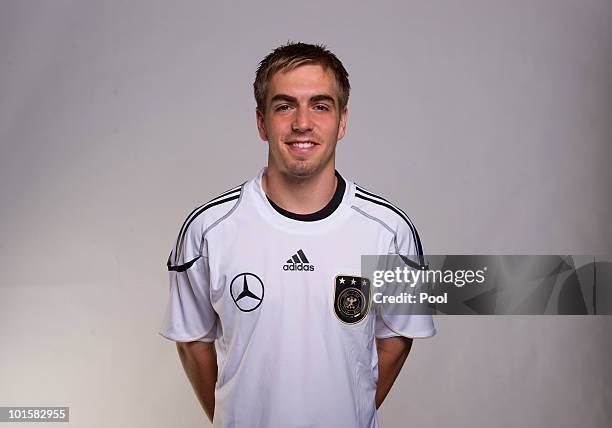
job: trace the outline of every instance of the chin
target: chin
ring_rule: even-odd
[[[286,170],[287,174],[296,177],[303,178],[307,178],[315,175],[319,172],[321,168],[316,165],[308,164],[299,164],[297,165],[292,165],[288,166]]]

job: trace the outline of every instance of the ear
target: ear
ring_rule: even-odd
[[[341,140],[344,136],[346,131],[346,126],[348,113],[348,109],[346,106],[341,113],[340,116],[340,121],[339,125],[338,132],[337,140]]]
[[[265,131],[265,124],[264,115],[259,108],[256,108],[256,121],[259,134],[260,138],[264,141],[268,141],[266,129]]]

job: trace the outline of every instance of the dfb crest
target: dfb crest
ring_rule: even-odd
[[[349,324],[355,324],[361,321],[367,314],[370,307],[370,282],[367,278],[349,275],[337,275],[334,280],[334,311],[337,317],[343,322]]]

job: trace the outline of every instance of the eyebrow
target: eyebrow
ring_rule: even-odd
[[[335,106],[336,103],[334,98],[332,96],[324,94],[320,94],[322,95],[317,95],[310,98],[310,101],[313,102],[326,101],[331,102],[331,104]]]
[[[335,106],[336,104],[335,100],[332,96],[325,94],[321,94],[313,96],[308,100],[312,103],[313,102],[326,101],[330,103]],[[279,101],[284,101],[293,103],[297,103],[297,98],[286,94],[275,94],[271,99],[271,103]]]

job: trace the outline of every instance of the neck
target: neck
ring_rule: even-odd
[[[330,163],[330,167],[313,176],[307,177],[296,177],[284,174],[274,168],[267,167],[265,173],[262,178],[262,187],[267,196],[277,205],[286,210],[296,214],[308,214],[316,212],[322,209],[332,198],[337,186],[334,165]]]

